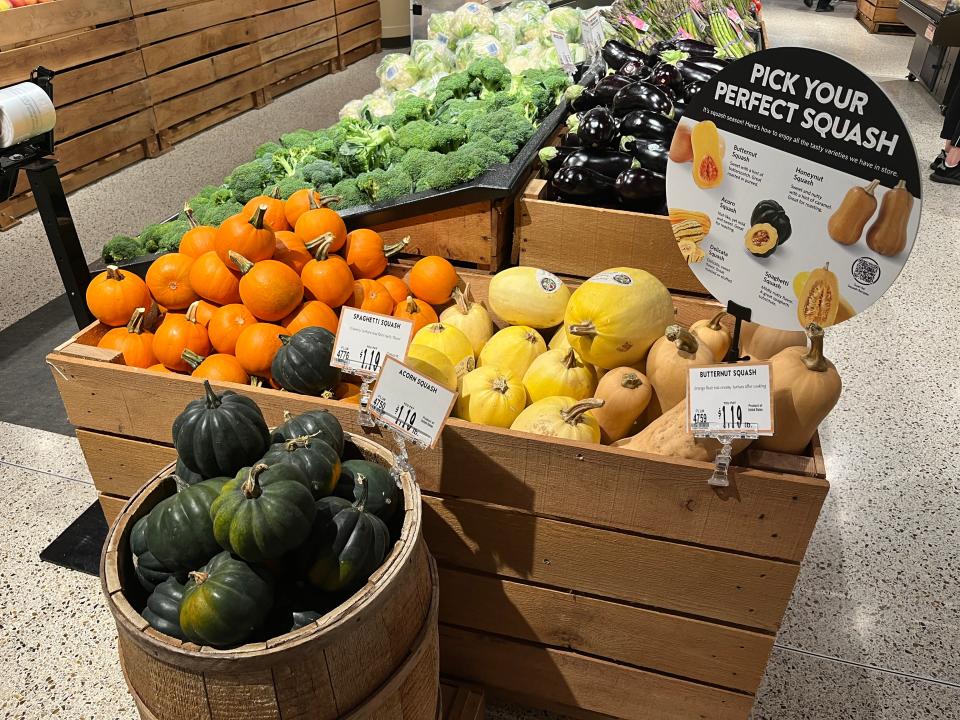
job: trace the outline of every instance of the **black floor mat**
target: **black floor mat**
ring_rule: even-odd
[[[41,560],[74,570],[93,575],[98,575],[101,552],[107,534],[108,528],[99,502],[94,502],[58,537],[40,553]]]

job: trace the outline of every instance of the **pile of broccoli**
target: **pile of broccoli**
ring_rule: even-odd
[[[320,131],[297,130],[258,147],[254,159],[234,169],[220,187],[206,187],[188,203],[198,224],[214,225],[239,212],[248,201],[259,195],[276,194],[285,199],[301,188],[314,188],[324,195],[339,196],[335,209],[395,200],[415,192],[447,189],[474,179],[494,165],[509,162],[534,134],[538,123],[557,105],[571,81],[562,70],[529,70],[515,76],[497,59],[486,58],[473,61],[466,70],[448,75],[439,81],[432,101],[411,95],[397,103],[392,114],[384,117],[345,118],[333,126]],[[147,227],[137,238],[117,236],[105,246],[103,260],[116,263],[147,253],[176,249],[183,234],[191,227],[184,213],[176,221]]]

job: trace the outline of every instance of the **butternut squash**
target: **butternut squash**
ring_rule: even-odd
[[[732,339],[729,331],[720,324],[721,319],[726,315],[726,311],[720,311],[713,318],[696,321],[691,325],[690,332],[694,334],[701,343],[706,345],[711,351],[716,362],[722,361],[728,352]]]
[[[691,139],[693,158],[693,178],[696,185],[702,189],[710,189],[720,185],[724,174],[722,158],[723,153],[720,136],[717,127],[713,121],[708,120],[698,122],[691,132]]]
[[[881,200],[879,213],[875,221],[867,232],[866,241],[869,249],[883,256],[892,257],[898,255],[905,249],[907,242],[907,228],[914,201],[913,195],[905,186],[905,181],[901,180],[895,187],[885,192]]]
[[[596,374],[592,367],[583,363],[572,347],[565,350],[549,350],[535,358],[523,377],[522,383],[530,403],[552,396],[565,396],[579,400],[589,397],[593,394],[597,384]]]
[[[811,271],[800,293],[797,306],[797,315],[801,327],[806,327],[812,323],[821,327],[826,327],[834,324],[840,307],[840,296],[838,279],[834,273],[829,270],[829,262],[822,268],[818,268]]]
[[[776,329],[750,322],[744,322],[741,326],[741,354],[749,357],[753,360],[767,360],[785,348],[795,346],[806,347],[806,337],[803,331],[786,331]]]
[[[707,462],[712,462],[721,448],[721,443],[711,438],[696,438],[686,430],[686,402],[682,401],[666,412],[633,437],[614,443],[618,447],[650,454],[667,456]],[[732,452],[736,454],[744,450],[750,443],[750,439],[734,439]]]
[[[852,245],[858,242],[865,226],[876,210],[877,206],[875,191],[879,183],[877,179],[863,187],[855,186],[848,191],[839,207],[834,211],[828,221],[828,234],[836,242],[845,245]]]
[[[714,363],[715,357],[707,345],[699,343],[695,335],[678,325],[674,324],[667,327],[664,335],[653,345],[647,358],[647,375],[659,400],[662,407],[671,408],[686,397],[688,368],[697,365],[704,365]]]
[[[600,432],[598,423],[589,411],[600,407],[604,404],[603,400],[594,398],[578,401],[568,397],[557,396],[543,399],[524,409],[513,423],[510,429],[546,436],[596,443],[600,442]]]
[[[649,405],[653,393],[652,388],[646,376],[630,367],[621,367],[610,370],[600,379],[594,397],[604,400],[604,405],[592,412],[600,427],[602,444],[610,444],[625,437]]]
[[[823,329],[812,324],[806,329],[811,343],[809,348],[790,347],[776,354],[771,360],[771,376],[773,387],[774,435],[762,437],[757,440],[757,447],[766,450],[796,454],[806,449],[818,427],[839,400],[842,388],[841,378],[832,362],[825,358],[823,350]]]

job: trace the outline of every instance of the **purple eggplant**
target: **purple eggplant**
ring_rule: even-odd
[[[586,89],[578,96],[571,101],[571,106],[573,110],[580,112],[585,111],[598,106],[602,104],[602,102],[591,89]]]
[[[671,142],[677,127],[676,122],[658,113],[645,110],[630,112],[622,118],[619,124],[619,133],[623,136],[631,136],[642,139],[657,140],[667,144]]]
[[[654,44],[651,49],[651,55],[658,56],[662,53],[669,50],[675,50],[676,46],[673,40],[661,40]]]
[[[673,108],[671,99],[660,89],[644,81],[638,81],[619,90],[613,98],[613,111],[615,115],[622,116],[636,110],[647,110],[659,113],[668,117],[672,115]]]
[[[575,152],[578,148],[564,148],[553,146],[549,146],[541,149],[538,153],[538,157],[543,167],[543,175],[550,178],[563,164],[567,158]]]
[[[602,57],[610,67],[616,71],[620,69],[625,63],[631,61],[646,64],[647,57],[641,52],[623,43],[616,40],[610,40],[604,46],[601,51]]]
[[[672,41],[674,48],[687,53],[693,57],[704,57],[713,58],[717,48],[712,44],[690,39],[679,39]]]
[[[603,105],[609,106],[617,92],[624,87],[638,80],[617,74],[613,74],[606,77],[599,81],[594,89],[594,93]]]
[[[613,179],[634,165],[634,157],[630,154],[615,150],[599,149],[583,149],[569,154],[562,163],[562,167],[582,167],[599,173]]]
[[[561,167],[554,175],[551,181],[552,185],[560,194],[578,198],[594,198],[601,201],[605,196],[610,196],[616,193],[616,185],[613,179],[584,167]]]
[[[717,73],[700,67],[694,63],[685,61],[679,61],[675,68],[677,75],[680,79],[681,83],[697,82],[706,83]]]
[[[633,203],[660,202],[665,194],[666,179],[664,174],[652,171],[641,167],[628,169],[623,172],[616,178],[615,186],[618,196],[624,201]]]
[[[617,71],[617,75],[633,78],[636,80],[640,80],[648,78],[652,71],[648,65],[632,61],[628,61]]]
[[[596,107],[583,114],[580,120],[577,132],[583,146],[596,148],[608,146],[615,139],[618,129],[615,119],[606,107]]]
[[[726,66],[730,64],[730,60],[718,58],[692,57],[684,62],[714,74],[718,73],[723,70]]]
[[[655,140],[638,139],[627,136],[623,139],[622,147],[635,159],[645,168],[657,172],[664,173],[667,167],[669,150],[669,143]]]
[[[562,146],[575,147],[581,147],[582,142],[577,134],[572,132],[567,132],[560,137],[560,143]]]
[[[700,82],[692,82],[685,85],[683,93],[683,100],[688,101],[694,98],[702,89],[704,87],[704,83]]]
[[[654,69],[647,82],[662,89],[669,90],[675,93],[682,89],[685,79],[678,68],[670,64],[661,62]]]
[[[674,120],[678,122],[681,120],[685,112],[685,109],[687,102],[685,99],[680,99],[674,102]]]

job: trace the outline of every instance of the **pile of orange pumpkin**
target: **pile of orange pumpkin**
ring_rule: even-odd
[[[189,373],[195,377],[246,384],[271,383],[270,367],[283,337],[306,327],[321,327],[336,333],[339,308],[345,305],[413,321],[415,331],[439,319],[432,305],[448,302],[459,279],[452,264],[434,255],[418,261],[405,280],[385,273],[390,256],[400,251],[408,241],[386,246],[379,233],[363,228],[348,233],[342,218],[324,204],[330,201],[314,191],[300,190],[285,201],[265,195],[252,199],[241,213],[224,221],[219,228],[195,224],[183,237],[178,252],[161,255],[150,266],[144,278],[112,266],[92,280],[85,295],[89,309],[100,322],[113,328],[100,339],[99,346],[122,352],[126,365],[161,372]],[[355,383],[342,382],[334,397],[356,399],[360,388]]]

